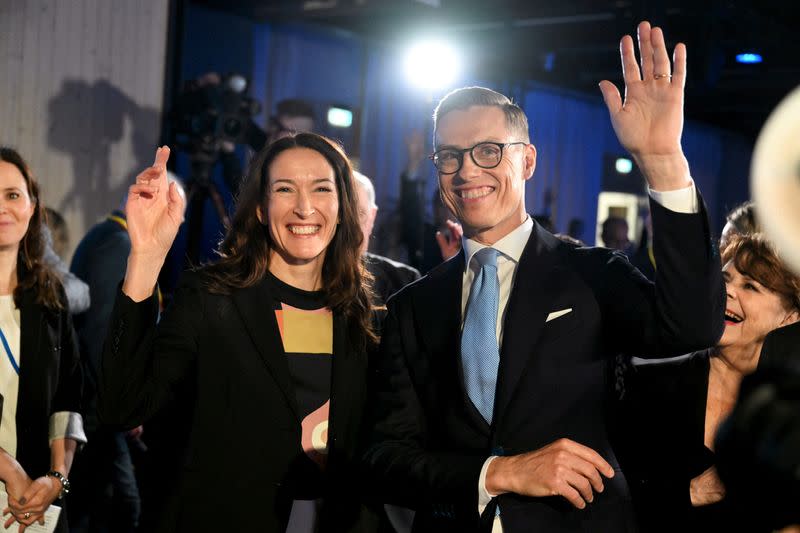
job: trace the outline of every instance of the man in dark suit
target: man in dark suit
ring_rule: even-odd
[[[654,248],[659,267],[656,285],[648,281],[617,251],[566,244],[535,224],[524,208],[524,185],[534,172],[537,150],[529,143],[527,119],[522,110],[501,94],[477,86],[452,92],[439,103],[435,113],[435,161],[443,200],[464,227],[462,252],[391,298],[380,352],[372,376],[374,423],[365,462],[393,500],[417,508],[415,530],[520,532],[629,531],[634,529],[628,488],[608,439],[606,399],[610,386],[609,364],[619,352],[665,357],[713,345],[722,331],[724,294],[718,254],[710,234],[703,202],[696,191],[680,145],[686,54],[684,44],[677,45],[672,75],[662,32],[645,22],[638,25],[641,71],[629,35],[620,42],[626,89],[625,103],[614,85],[604,80],[600,86],[620,142],[630,151],[649,184],[656,238]]]

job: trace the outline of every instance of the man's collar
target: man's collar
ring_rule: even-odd
[[[528,215],[523,223],[491,246],[506,257],[518,263],[528,241],[534,227],[534,222]],[[473,240],[462,236],[462,244],[465,254],[465,273],[469,266],[470,262],[475,253],[488,246]]]

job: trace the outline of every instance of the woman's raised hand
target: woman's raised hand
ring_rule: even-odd
[[[171,150],[166,145],[157,149],[154,165],[146,169],[137,176],[136,183],[130,187],[126,206],[126,213],[132,249],[130,254],[164,259],[173,243],[184,216],[185,200],[180,190],[175,183],[168,183],[166,164]]]
[[[164,146],[156,150],[155,164],[138,175],[135,184],[130,187],[126,207],[128,230],[131,241],[131,252],[129,256],[126,274],[122,289],[125,294],[135,301],[142,301],[152,294],[161,268],[183,220],[186,202],[181,189],[176,184],[168,182],[166,166],[170,151],[168,147]]]

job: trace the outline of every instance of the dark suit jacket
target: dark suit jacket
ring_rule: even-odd
[[[492,427],[486,425],[464,392],[459,353],[463,252],[390,299],[381,352],[372,376],[374,416],[372,443],[364,458],[374,474],[383,479],[390,498],[418,509],[415,528],[420,531],[473,531],[479,528],[477,505],[479,472],[489,454],[510,455],[535,450],[565,436],[594,449],[613,465],[617,474],[586,510],[576,510],[562,498],[528,498],[508,493],[498,498],[505,532],[624,531],[633,529],[628,489],[610,444],[606,421],[610,363],[618,352],[668,356],[715,344],[723,328],[724,293],[718,254],[708,228],[705,211],[691,215],[674,213],[651,201],[656,234],[655,249],[659,267],[655,286],[634,269],[622,254],[599,248],[581,248],[563,242],[536,225],[521,258],[506,312]],[[571,308],[572,312],[546,323],[549,312]]]
[[[67,302],[63,295],[64,312],[51,310],[35,302],[35,296],[31,290],[24,292],[19,304],[21,324],[19,388],[16,413],[17,435],[17,460],[32,479],[45,475],[50,470],[51,458],[49,443],[49,420],[52,413],[64,411],[81,413],[82,377],[75,335],[69,314],[66,310]]]
[[[617,454],[630,483],[637,515],[642,531],[665,532],[678,531],[745,530],[754,532],[772,529],[757,519],[743,528],[743,521],[756,513],[740,513],[726,500],[714,505],[692,508],[690,497],[690,481],[716,463],[716,456],[704,445],[710,350],[704,350],[683,357],[659,361],[635,361],[625,371],[625,393],[619,404],[619,420],[615,438]],[[767,375],[771,372],[785,373],[792,367],[800,369],[800,326],[796,324],[773,331],[767,335],[758,364],[758,375]],[[799,360],[793,364],[788,363],[795,354]],[[737,473],[742,471],[742,464],[737,464]],[[761,430],[754,423],[753,432]]]
[[[75,315],[74,322],[82,356],[81,361],[85,378],[84,399],[86,430],[91,433],[97,430],[96,395],[102,350],[118,289],[119,283],[124,277],[131,246],[127,230],[119,223],[108,218],[92,227],[80,242],[74,253],[69,270],[89,285],[91,305],[87,311]],[[125,219],[124,213],[116,211],[112,214]]]
[[[303,454],[300,443],[301,429],[296,397],[276,320],[274,300],[267,281],[226,295],[211,294],[203,285],[202,274],[187,272],[170,307],[156,328],[157,303],[154,297],[137,305],[121,292],[117,299],[103,357],[98,406],[101,422],[133,428],[155,415],[184,380],[191,380],[196,390],[191,425],[186,461],[161,526],[162,531],[199,532],[216,530],[218,523],[227,531],[285,531],[293,497],[288,470]],[[366,354],[350,345],[343,319],[335,315],[327,483],[320,492],[327,502],[320,513],[324,531],[356,531],[359,508],[358,479],[352,466],[366,393]],[[221,502],[229,501],[231,512],[218,512]]]
[[[720,530],[732,530],[722,527],[725,512],[721,503],[699,509],[691,508],[690,485],[692,479],[701,474],[715,463],[714,453],[704,445],[706,407],[708,388],[710,350],[704,350],[676,358],[654,361],[634,361],[626,373],[624,393],[619,406],[619,425],[614,434],[615,451],[629,482],[639,525],[643,532],[700,531],[714,531],[719,529],[708,522],[716,522]]]
[[[374,279],[373,289],[377,297],[376,306],[383,306],[390,296],[397,292],[405,286],[420,278],[419,270],[404,264],[379,255],[368,252],[364,254],[364,261],[368,270],[372,275]]]

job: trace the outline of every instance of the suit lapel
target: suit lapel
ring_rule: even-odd
[[[254,286],[235,291],[232,295],[232,300],[259,355],[280,389],[299,423],[300,419],[295,392],[275,313],[276,302],[265,278]]]
[[[428,275],[433,290],[420,291],[422,296],[415,302],[415,316],[419,317],[419,328],[423,334],[424,345],[429,356],[433,375],[450,384],[454,392],[462,400],[464,410],[478,429],[485,433],[489,433],[489,426],[470,400],[465,389],[461,363],[460,348],[462,313],[462,290],[465,261],[464,250]]]
[[[556,248],[560,241],[545,231],[537,224],[522,254],[515,277],[504,319],[504,326],[494,410],[494,419],[497,424],[507,409],[528,361],[537,354],[534,349],[542,332],[551,305],[561,289],[557,279],[558,255]]]

